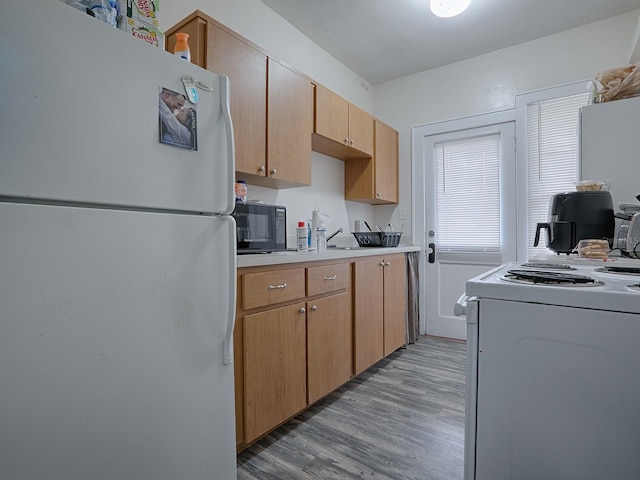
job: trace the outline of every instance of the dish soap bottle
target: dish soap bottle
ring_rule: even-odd
[[[175,34],[176,38],[176,44],[174,48],[174,54],[179,57],[188,61],[191,62],[191,58],[190,49],[187,41],[189,37],[188,33],[179,32]]]

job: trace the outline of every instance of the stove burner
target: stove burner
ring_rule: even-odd
[[[594,269],[595,272],[615,274],[629,275],[633,275],[637,276],[640,275],[640,267],[613,266],[607,266]]]
[[[526,270],[510,270],[502,278],[506,280],[527,284],[533,284],[571,286],[600,286],[605,284],[587,276],[561,272]]]
[[[576,268],[566,264],[542,263],[522,263],[521,267],[533,268],[538,269],[561,270],[567,271],[572,270],[576,270]]]

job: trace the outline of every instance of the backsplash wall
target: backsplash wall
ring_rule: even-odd
[[[312,185],[304,187],[277,189],[248,185],[248,201],[262,201],[269,204],[284,205],[287,209],[287,226],[288,248],[296,248],[296,229],[298,221],[307,221],[311,219],[313,208],[318,207],[323,212],[329,215],[327,230],[328,235],[341,227],[344,231],[338,235],[330,242],[342,246],[356,245],[355,240],[351,234],[354,230],[356,220],[367,221],[374,229],[373,210],[371,205],[348,201],[344,200],[344,162],[340,160],[312,151]]]

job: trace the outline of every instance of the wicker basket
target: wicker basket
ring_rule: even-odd
[[[360,247],[395,247],[399,244],[402,232],[353,232],[353,234]]]

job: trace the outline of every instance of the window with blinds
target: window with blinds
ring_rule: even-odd
[[[462,253],[500,253],[500,134],[494,134],[459,139],[435,144],[436,174],[436,226],[438,234],[438,248],[439,252]]]
[[[537,222],[547,222],[550,197],[554,194],[575,189],[575,183],[578,178],[578,125],[579,109],[588,103],[589,93],[575,95],[547,100],[528,104],[526,108],[527,176],[527,223],[528,257],[547,252],[546,243],[542,238],[538,247],[533,247]]]

